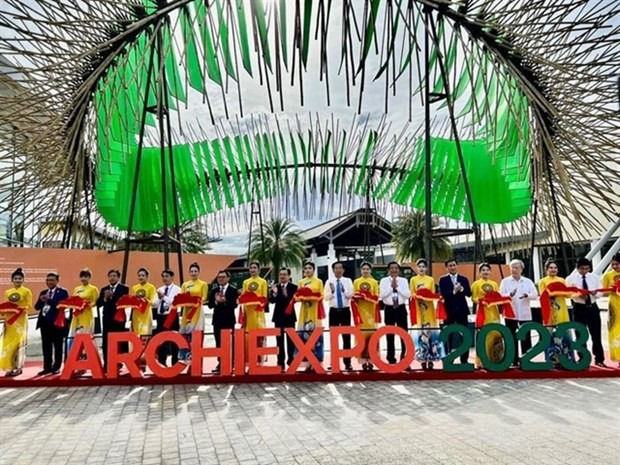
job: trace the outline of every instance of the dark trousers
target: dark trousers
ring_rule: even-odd
[[[408,328],[407,323],[407,311],[405,305],[400,305],[398,306],[385,306],[384,312],[385,318],[384,318],[386,326],[390,325],[399,327],[407,331]],[[396,364],[395,349],[395,335],[391,334],[386,335],[387,345],[387,362],[391,364]],[[405,341],[401,340],[401,353],[400,357],[402,361],[406,354],[406,346]]]
[[[461,314],[454,315],[447,318],[444,323],[444,326],[447,326],[451,324],[456,324],[464,326],[469,332],[468,323],[468,315],[465,313],[459,313]],[[449,353],[455,349],[461,346],[463,342],[463,335],[456,333],[452,333],[449,338],[446,345],[446,353]],[[460,356],[460,362],[463,364],[468,362],[469,354],[469,350]]]
[[[351,326],[351,311],[349,307],[337,308],[331,307],[329,311],[329,327],[344,326]],[[343,344],[343,349],[351,349],[351,334],[342,334]],[[344,359],[345,366],[349,366],[351,363],[351,359],[352,358],[348,357]]]
[[[584,304],[574,303],[574,321],[582,324],[587,327],[589,333],[592,340],[592,350],[591,352],[594,357],[596,363],[603,363],[605,359],[604,351],[601,339],[601,323],[600,310],[596,304],[588,306]]]
[[[53,370],[55,371],[60,370],[63,359],[63,339],[65,335],[65,329],[56,327],[53,323],[46,322],[42,324],[40,328],[41,332],[42,347],[44,362],[44,370],[50,371]]]
[[[215,346],[218,348],[221,347],[221,331],[229,329],[232,330],[232,354],[233,366],[234,364],[234,327],[218,326],[214,325],[213,329],[214,331]],[[219,367],[220,360],[218,356],[218,365]]]
[[[286,364],[289,365],[292,363],[294,357],[295,351],[295,345],[293,341],[286,333],[286,327],[279,327],[280,333],[276,338],[278,350],[277,363],[280,367],[285,368],[285,357],[286,359]],[[288,326],[292,328],[295,326]]]
[[[515,353],[515,357],[513,361],[513,365],[519,365],[519,353],[518,346],[519,348],[518,340],[516,334],[519,327],[531,321],[524,321],[512,319],[505,319],[505,325],[511,333],[514,341]],[[531,332],[528,332],[525,339],[521,343],[521,356],[522,356],[531,349],[532,345],[531,338]]]
[[[175,365],[179,359],[179,347],[175,344],[171,342],[165,342],[158,348],[157,355],[158,360],[161,365],[166,366],[168,356],[171,356],[171,365]],[[166,314],[157,314],[157,328],[156,333],[167,331],[164,327],[164,323],[169,315]],[[179,331],[180,327],[178,317],[169,330],[172,331]]]
[[[108,342],[109,334],[113,332],[125,332],[126,330],[124,322],[120,322],[114,320],[110,321],[104,321],[103,329],[102,334],[102,350],[103,354],[104,366],[107,370]],[[129,348],[127,343],[124,342],[120,344],[118,349],[118,353],[128,353]]]

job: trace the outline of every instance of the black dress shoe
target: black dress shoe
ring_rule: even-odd
[[[54,373],[53,372],[52,370],[45,369],[43,370],[38,372],[37,375],[40,376],[44,376],[50,374]]]
[[[53,375],[57,375],[60,374],[60,370],[59,369],[55,369],[51,371],[52,376]]]
[[[349,372],[353,371],[353,369],[352,365],[348,364],[350,365],[346,365],[345,368],[346,371]]]
[[[603,362],[598,362],[594,364],[597,366],[603,368],[608,368],[608,366]]]
[[[220,373],[221,369],[220,371],[220,365],[216,366],[212,371],[212,373]]]

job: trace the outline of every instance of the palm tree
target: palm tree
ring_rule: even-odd
[[[206,230],[202,224],[197,221],[192,221],[181,224],[179,230],[181,236],[182,248],[183,253],[203,253],[211,248],[209,244],[212,241],[207,234]],[[142,251],[163,252],[163,244],[135,243],[130,245],[130,250]],[[132,235],[136,239],[146,239],[152,237],[161,237],[157,234],[139,232]],[[170,250],[174,252],[176,246],[170,242]],[[121,247],[125,244],[122,240],[118,242]]]
[[[251,242],[251,247],[249,253],[250,260],[255,260],[265,265],[271,264],[275,274],[282,266],[295,267],[300,267],[306,254],[306,245],[301,233],[295,224],[287,219],[275,218],[261,225],[262,229],[262,235],[260,229],[253,231],[250,238]]]
[[[392,225],[392,241],[396,248],[396,255],[398,260],[403,261],[412,261],[425,256],[425,217],[423,212],[419,211],[412,211],[398,218]],[[452,248],[450,242],[444,238],[432,238],[431,243],[432,260],[446,260],[452,256]],[[433,228],[439,225],[439,219],[436,217],[432,217]]]

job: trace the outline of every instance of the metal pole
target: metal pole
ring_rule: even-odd
[[[488,227],[489,229],[489,233],[493,250],[495,255],[495,258],[498,262],[498,266],[501,278],[503,279],[504,277],[503,269],[499,259],[499,255],[496,243],[495,242],[492,227],[489,223]]]
[[[432,207],[431,203],[432,199],[431,181],[432,177],[431,129],[430,124],[430,71],[429,67],[430,55],[430,47],[429,40],[431,20],[431,10],[428,6],[424,6],[425,26],[424,55],[425,76],[424,93],[425,127],[425,227],[425,235],[424,239],[425,249],[425,255],[428,265],[428,274],[432,276],[432,267],[433,263],[432,250]]]
[[[531,241],[530,260],[530,264],[528,268],[529,276],[533,278],[534,274],[533,270],[534,264],[534,254],[536,234],[536,221],[538,209],[538,200],[536,197],[534,200],[534,206],[532,224]]]
[[[147,74],[146,75],[146,86],[144,94],[143,104],[137,154],[136,155],[136,162],[134,174],[134,178],[128,223],[127,234],[125,240],[125,247],[122,272],[123,279],[126,279],[127,275],[129,260],[130,246],[131,242],[130,237],[132,232],[136,203],[139,177],[144,141],[144,137],[146,122],[146,117],[148,110],[148,101],[151,79],[154,63],[155,44],[151,49]],[[154,34],[158,34],[161,26],[158,22],[155,28]]]
[[[86,166],[85,168],[87,177],[86,177],[84,185],[84,193],[86,204],[87,225],[88,229],[90,250],[94,249],[94,239],[90,205],[89,196],[89,186],[92,187],[92,173],[90,167],[90,160],[87,156],[86,161]]]
[[[571,266],[568,262],[568,258],[564,241],[561,222],[559,212],[555,187],[552,179],[551,164],[551,158],[547,149],[545,149],[546,153],[546,165],[552,199],[552,203],[558,234],[558,239],[560,243],[560,248],[565,269],[563,271],[566,276],[569,272]]]
[[[159,131],[160,143],[161,180],[162,188],[162,210],[163,222],[162,227],[163,239],[164,269],[170,269],[169,253],[167,189],[166,168],[166,146],[164,122],[164,118],[168,118],[168,102],[164,100],[164,89],[166,85],[165,79],[166,71],[164,67],[165,61],[163,50],[163,43],[160,29],[157,34],[156,39],[156,46],[158,53],[158,72],[157,77],[158,81],[157,104],[157,114]]]
[[[602,274],[606,270],[610,263],[613,257],[620,249],[620,238],[618,238],[606,254],[601,260],[595,268],[594,267],[593,273],[598,274]]]
[[[254,203],[255,199],[253,198],[252,197],[251,207],[250,222],[249,226],[248,247],[246,258],[246,266],[248,266],[250,261],[250,256],[252,241],[252,230],[253,226],[254,208]]]
[[[437,61],[439,65],[444,88],[446,101],[449,112],[449,116],[452,133],[457,151],[460,169],[465,191],[476,243],[480,241],[478,224],[476,217],[471,190],[467,174],[455,117],[454,112],[454,106],[452,101],[449,80],[449,76],[446,70],[442,54],[438,51],[438,57]],[[435,23],[431,15],[427,15],[431,26],[430,30],[432,34],[435,46],[439,50],[439,41],[437,35]],[[482,253],[481,244],[477,244],[477,249]]]
[[[171,193],[174,221],[174,230],[176,241],[176,245],[178,265],[178,270],[180,283],[184,283],[183,254],[182,239],[181,235],[178,202],[179,199],[177,195],[176,182],[172,144],[172,133],[169,110],[167,106],[169,95],[167,84],[167,76],[164,70],[161,76],[162,80],[164,102],[166,102],[166,109],[165,113],[166,119],[166,127],[168,138],[168,159],[170,170],[170,177]],[[164,167],[165,163],[162,166],[162,185],[166,184],[166,175]],[[164,205],[167,205],[167,200],[164,194]],[[168,238],[167,229],[166,229],[165,242]],[[165,210],[167,213],[167,206]]]
[[[620,227],[620,212],[615,214],[619,217],[616,221],[605,233],[599,240],[591,249],[585,257],[591,260],[602,248],[611,238],[614,234]]]

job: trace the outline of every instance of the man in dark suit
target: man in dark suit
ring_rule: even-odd
[[[41,376],[51,374],[58,374],[63,360],[63,340],[67,333],[69,325],[69,320],[65,319],[63,328],[54,325],[59,312],[65,312],[57,308],[58,303],[68,298],[69,294],[67,290],[59,286],[59,275],[56,273],[48,273],[46,279],[47,289],[40,292],[35,308],[38,312],[37,324],[36,328],[41,330],[42,347],[44,360],[43,370],[37,374]]]
[[[445,263],[448,274],[441,277],[439,281],[439,291],[444,300],[446,315],[445,325],[458,324],[468,327],[468,322],[469,308],[466,297],[471,297],[471,290],[469,281],[466,277],[458,274],[458,263],[456,259],[449,259]],[[460,345],[462,341],[462,337],[458,334],[453,334],[448,342],[448,346],[445,352],[449,352]],[[461,363],[467,363],[468,359],[468,351],[460,357]]]
[[[280,328],[280,335],[276,337],[278,349],[277,364],[285,371],[285,356],[287,365],[292,363],[295,347],[291,338],[285,334],[285,329],[290,327],[293,328],[296,322],[296,315],[294,310],[289,316],[285,312],[297,289],[296,285],[290,282],[291,271],[287,268],[280,268],[278,276],[278,284],[272,286],[268,301],[275,304],[272,320],[276,328]]]
[[[230,329],[234,330],[236,321],[235,310],[237,307],[237,301],[239,297],[239,292],[235,287],[229,284],[230,275],[228,271],[222,270],[217,274],[217,284],[213,286],[209,293],[207,305],[213,310],[212,322],[216,347],[221,347],[221,331],[224,329]],[[220,371],[220,362],[217,367],[212,371],[216,373]]]
[[[107,361],[108,339],[110,332],[122,332],[126,331],[125,324],[125,317],[123,314],[123,321],[117,321],[114,319],[116,312],[116,303],[120,297],[129,293],[129,288],[120,282],[121,274],[118,269],[113,269],[108,272],[109,285],[103,287],[100,291],[98,299],[96,304],[98,308],[103,308],[102,317],[103,322],[102,343],[103,358],[105,367],[107,370]],[[124,343],[120,349],[120,353],[127,352],[128,348]]]

